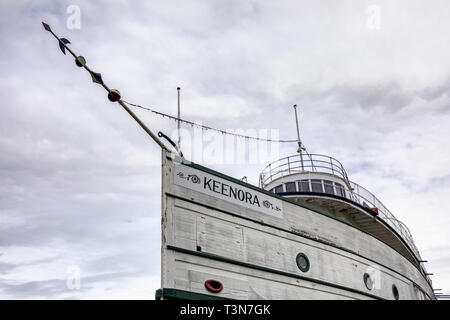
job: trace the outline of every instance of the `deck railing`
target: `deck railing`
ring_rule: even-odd
[[[346,194],[349,195],[349,199],[365,207],[377,212],[377,216],[392,228],[408,245],[415,255],[418,260],[422,260],[419,252],[414,242],[410,231],[404,223],[397,219],[375,195],[360,185],[349,180],[346,172],[342,164],[337,160],[329,156],[317,154],[303,154],[302,159],[298,153],[297,155],[286,157],[271,163],[263,169],[260,175],[260,185],[263,189],[272,182],[280,178],[295,174],[304,173],[326,173],[334,175],[343,180],[345,187]],[[430,283],[431,281],[426,273],[425,267],[421,266],[424,274]]]
[[[303,154],[303,156],[297,155],[286,157],[278,160],[270,164],[264,168],[260,175],[260,186],[263,188],[273,181],[285,176],[298,173],[313,172],[323,172],[335,175],[341,178],[348,183],[348,176],[342,164],[336,159],[325,155],[315,154]]]

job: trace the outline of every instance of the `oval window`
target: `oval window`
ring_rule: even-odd
[[[206,289],[211,292],[215,293],[219,293],[223,288],[223,286],[221,282],[217,280],[206,280],[204,284]]]
[[[368,290],[372,290],[373,286],[373,283],[371,278],[369,274],[367,273],[365,273],[363,278],[364,280],[365,285]]]
[[[396,300],[400,299],[399,298],[399,293],[397,288],[394,283],[392,286],[392,292],[395,299]]]
[[[299,253],[296,258],[296,263],[298,267],[302,272],[306,272],[309,270],[310,266],[309,260],[305,254],[301,253]]]

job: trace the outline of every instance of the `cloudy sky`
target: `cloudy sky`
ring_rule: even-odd
[[[0,112],[0,299],[112,299],[152,299],[160,285],[160,149],[117,104],[110,103],[103,88],[93,83],[88,73],[76,67],[71,56],[62,54],[55,39],[42,28],[41,21],[46,21],[59,36],[69,38],[73,51],[85,57],[91,69],[101,73],[107,85],[120,90],[125,100],[175,115],[177,106],[176,86],[182,88],[182,114],[184,118],[222,129],[245,130],[259,134],[259,130],[272,130],[282,139],[296,139],[292,104],[299,104],[302,138],[309,151],[333,156],[343,163],[351,179],[371,190],[410,230],[432,276],[434,286],[450,293],[450,136],[450,1],[418,1],[244,1],[80,1],[45,1],[5,0],[0,2]],[[199,162],[237,178],[246,175],[251,183],[257,184],[259,173],[269,159],[250,160],[225,162],[201,156]],[[136,112],[154,132],[161,130],[172,136],[176,133],[176,123],[137,108]],[[203,152],[189,148],[196,142],[191,127],[183,127],[184,152],[189,156]],[[297,150],[295,144],[281,144],[275,157],[291,155]],[[204,149],[221,137],[201,137]]]

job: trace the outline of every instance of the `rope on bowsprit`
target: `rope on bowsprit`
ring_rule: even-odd
[[[51,29],[49,25],[44,22],[42,22],[44,29],[52,34],[58,41],[59,47],[63,54],[66,55],[66,49],[75,59],[75,64],[79,67],[81,67],[88,71],[91,77],[93,82],[98,84],[102,86],[108,93],[108,99],[112,102],[118,102],[127,112],[142,128],[146,133],[150,135],[153,140],[164,150],[169,151],[168,149],[154,133],[128,108],[125,104],[121,98],[120,92],[116,89],[110,89],[104,82],[102,78],[101,74],[93,71],[88,67],[86,63],[86,59],[82,56],[77,56],[67,45],[71,43],[68,39],[64,38],[59,38]]]
[[[82,56],[77,56],[67,45],[72,43],[66,38],[60,38],[53,32],[48,24],[42,22],[44,29],[52,34],[58,41],[59,47],[63,54],[66,55],[66,50],[74,57],[76,66],[83,68],[89,72],[93,82],[102,86],[108,93],[108,99],[112,102],[118,102],[152,138],[162,148],[168,152],[167,148],[153,132],[146,127],[142,122],[125,104],[150,111],[164,118],[166,117],[175,121],[179,121],[192,127],[200,128],[205,131],[210,130],[220,133],[224,135],[229,135],[248,140],[254,140],[279,143],[296,143],[298,140],[290,140],[268,139],[244,135],[230,132],[225,130],[214,128],[196,123],[194,122],[178,118],[152,109],[128,102],[122,99],[119,90],[115,89],[110,89],[104,82],[100,73],[94,72],[87,66],[86,59]],[[182,152],[176,148],[179,153]]]
[[[191,127],[195,127],[200,128],[205,131],[209,130],[214,131],[220,133],[224,135],[229,135],[250,140],[255,140],[267,142],[282,143],[297,143],[297,140],[288,140],[268,139],[250,136],[234,133],[221,129],[219,129],[199,124],[188,120],[180,119],[176,117],[157,111],[153,109],[136,104],[128,102],[123,99],[123,102],[131,106],[143,109],[149,111],[162,117],[170,119],[175,121],[179,121],[184,124],[190,125]]]

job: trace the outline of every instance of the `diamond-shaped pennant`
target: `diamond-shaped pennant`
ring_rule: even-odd
[[[103,84],[103,79],[102,81],[101,74],[99,73],[91,72],[90,75],[91,73],[92,80],[94,83]]]
[[[50,32],[51,30],[50,26],[47,24],[43,22],[42,23],[45,30]]]

